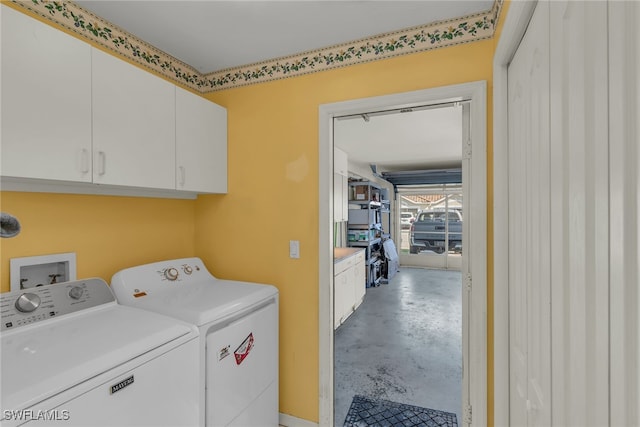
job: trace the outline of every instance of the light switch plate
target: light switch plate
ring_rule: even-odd
[[[300,242],[296,240],[290,240],[289,250],[290,252],[290,258],[297,259],[301,258],[300,257]]]

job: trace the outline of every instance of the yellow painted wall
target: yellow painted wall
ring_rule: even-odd
[[[318,420],[318,255],[318,108],[322,104],[481,80],[488,81],[488,117],[491,124],[492,61],[494,49],[493,39],[449,48],[416,54],[210,94],[209,99],[227,107],[229,114],[229,193],[225,198],[200,197],[196,203],[196,251],[219,277],[271,283],[279,288],[281,297],[280,332],[280,412],[314,421]],[[301,241],[301,259],[293,260],[288,257],[288,243],[293,239]],[[489,130],[488,152],[491,157],[491,134]],[[488,247],[490,264],[492,260],[489,242]]]
[[[14,238],[0,239],[0,280],[2,293],[10,290],[10,279],[9,270],[10,258],[68,252],[76,252],[77,278],[100,277],[109,282],[114,272],[127,267],[165,259],[194,256],[194,223],[195,201],[146,198],[11,192],[0,192],[0,209],[19,218],[22,228],[21,233]]]

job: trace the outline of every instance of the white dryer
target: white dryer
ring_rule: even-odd
[[[0,295],[1,321],[1,414],[3,426],[32,425],[99,426],[196,426],[199,422],[197,359],[199,347],[198,330],[190,324],[165,316],[119,305],[106,282],[101,279],[88,279],[33,288]]]
[[[202,373],[201,388],[201,400],[205,409],[202,418],[207,426],[277,426],[279,421],[278,400],[278,318],[279,297],[277,288],[269,285],[217,279],[207,270],[200,258],[185,258],[154,263],[122,270],[113,276],[111,286],[120,303],[168,315],[197,326],[200,331],[201,355],[200,368]]]

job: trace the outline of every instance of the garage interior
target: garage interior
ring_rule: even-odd
[[[364,267],[365,291],[361,301],[357,295],[355,301],[343,302],[342,283],[338,278],[343,269],[336,267],[334,324],[334,425],[345,425],[357,395],[455,414],[458,425],[462,424],[462,301],[461,248],[426,249],[412,250],[413,221],[423,212],[463,211],[461,166],[462,162],[463,107],[459,102],[421,108],[387,111],[337,118],[334,122],[334,209],[334,242],[336,266],[342,261],[346,248],[363,249],[365,260]],[[453,230],[454,224],[447,224],[448,231]],[[445,243],[450,243],[451,233]],[[338,190],[341,184],[346,190]],[[380,261],[381,267],[373,267]]]

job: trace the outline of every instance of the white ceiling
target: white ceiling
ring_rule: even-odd
[[[449,168],[460,167],[462,155],[462,108],[458,106],[448,107],[382,115],[371,115],[368,122],[362,117],[336,120],[334,124],[334,144],[345,151],[350,159],[359,163],[377,165],[379,171],[418,170],[426,168]]]
[[[159,49],[195,68],[203,74],[315,50],[391,32],[488,11],[493,7],[493,0],[359,0],[233,1],[209,0],[192,1],[122,0],[78,0],[77,4]],[[375,164],[386,170],[412,170],[443,167],[461,163],[461,123],[459,109],[449,108],[371,117],[370,123],[360,119],[339,121],[336,127],[337,135],[336,144],[347,151],[351,161],[367,164]]]
[[[208,73],[328,47],[377,35],[487,11],[493,7],[493,0],[417,0],[409,1],[393,0],[337,0],[255,1],[235,0],[231,1],[213,0],[188,1],[128,0],[80,0],[75,3],[204,73]]]

